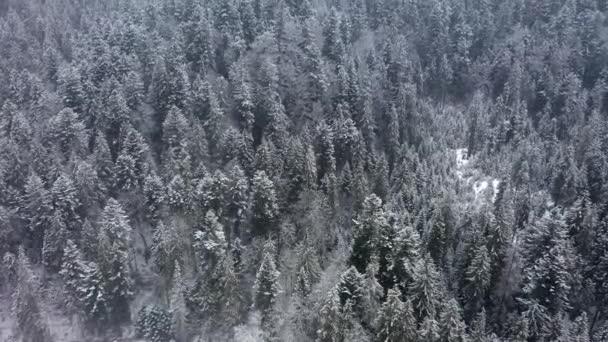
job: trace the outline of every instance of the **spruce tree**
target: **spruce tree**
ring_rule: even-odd
[[[17,278],[17,283],[12,298],[11,312],[14,317],[16,322],[15,335],[21,338],[25,341],[40,342],[53,340],[45,317],[41,301],[41,285],[40,280],[34,273],[31,265],[22,246],[20,247],[16,263],[14,265]]]
[[[173,276],[171,284],[171,288],[169,294],[169,304],[171,317],[172,329],[173,332],[177,341],[186,341],[187,307],[186,309],[185,292],[185,286],[180,265],[176,260],[173,269]]]
[[[253,220],[253,229],[252,233],[255,235],[262,235],[273,232],[276,226],[279,212],[278,203],[273,182],[268,177],[264,171],[259,171],[254,175],[252,190],[252,206],[251,208]]]
[[[410,298],[418,319],[423,319],[427,317],[430,319],[434,319],[439,311],[441,302],[443,299],[441,277],[428,253],[422,259],[417,262],[414,272],[412,282],[409,287]]]
[[[440,315],[439,325],[440,327],[440,341],[445,342],[465,342],[469,340],[466,333],[466,326],[462,318],[460,306],[455,299],[450,299],[445,305]]]
[[[133,286],[130,265],[131,258],[130,254],[131,228],[128,222],[127,217],[119,202],[111,198],[106,205],[100,218],[99,227],[97,262],[98,266],[95,277],[101,277],[95,280],[100,282],[99,287],[106,303],[110,321],[116,323],[122,322],[129,317],[129,301],[132,295]]]
[[[404,303],[401,301],[399,292],[392,289],[387,293],[387,298],[379,312],[376,320],[377,340],[384,342],[395,342],[399,341],[406,342],[416,342],[417,334],[415,329],[416,325],[416,321],[413,315],[413,310],[410,302]]]
[[[253,300],[255,308],[261,312],[262,316],[262,325],[268,327],[275,325],[277,296],[279,295],[280,289],[279,279],[280,273],[277,269],[274,257],[269,251],[265,252],[261,263],[256,275],[256,278],[254,288],[254,296]]]

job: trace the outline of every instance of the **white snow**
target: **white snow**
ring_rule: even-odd
[[[469,164],[468,153],[468,149],[466,148],[461,148],[456,150],[457,163],[457,167],[460,168],[465,167]]]
[[[501,182],[497,179],[493,179],[492,181],[493,193],[492,202],[495,202],[497,193],[498,193],[498,187],[500,183]]]
[[[482,200],[487,189],[491,186],[493,191],[492,194],[492,202],[494,201],[498,190],[499,180],[497,179],[482,175],[479,170],[471,166],[467,148],[460,148],[455,150],[456,158],[456,168],[455,172],[456,176],[468,186],[471,186],[474,197],[474,203],[478,204],[480,200]]]

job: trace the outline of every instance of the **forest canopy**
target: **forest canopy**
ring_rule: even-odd
[[[0,0],[0,340],[25,342],[82,341],[508,342],[608,342],[608,47],[608,2],[599,0]]]

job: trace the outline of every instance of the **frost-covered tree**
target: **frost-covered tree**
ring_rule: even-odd
[[[376,337],[380,341],[390,342],[395,341],[401,341],[405,342],[412,341],[416,341],[417,337],[416,329],[416,321],[413,314],[413,309],[409,302],[404,303],[400,300],[400,292],[390,289],[387,295],[387,298],[379,312],[375,322],[377,333]]]
[[[275,258],[270,251],[265,251],[262,261],[256,275],[253,300],[254,304],[254,308],[260,311],[262,316],[262,325],[266,327],[270,327],[274,326],[276,318],[277,310],[276,306],[279,293],[281,291],[279,281],[280,272],[277,270]]]
[[[258,171],[254,176],[252,188],[252,206],[251,208],[253,220],[253,233],[256,235],[263,235],[274,231],[279,213],[278,201],[276,195],[274,184],[264,171]]]
[[[130,246],[132,230],[126,215],[119,202],[111,198],[106,205],[101,215],[99,226],[97,261],[97,277],[98,285],[104,292],[100,291],[108,311],[108,318],[112,322],[119,323],[129,319],[129,300],[132,295],[133,285],[130,264]]]
[[[217,215],[210,209],[205,215],[200,226],[200,230],[197,230],[194,234],[194,246],[199,256],[200,264],[202,270],[213,271],[220,261],[226,256],[227,246],[223,225],[219,221]]]
[[[119,190],[128,191],[137,188],[143,180],[148,169],[147,162],[147,158],[148,146],[140,133],[132,127],[127,127],[124,132],[119,153],[115,165],[115,188]]]
[[[451,299],[445,304],[440,316],[439,324],[440,330],[440,341],[445,342],[464,342],[468,341],[468,337],[466,333],[466,326],[462,318],[460,306],[455,299]]]
[[[152,254],[152,258],[160,273],[167,278],[170,279],[175,271],[174,268],[175,263],[179,262],[183,253],[181,244],[178,230],[173,225],[167,225],[160,221],[156,227],[153,239]]]
[[[175,261],[171,285],[171,289],[169,293],[169,305],[171,317],[171,328],[177,341],[186,341],[187,317],[187,310],[185,297],[186,293],[185,283],[183,277],[181,269],[178,262]]]
[[[167,342],[173,340],[173,335],[170,314],[165,310],[157,306],[150,305],[143,308],[138,314],[135,324],[138,335],[152,342]]]
[[[382,204],[382,200],[375,195],[371,195],[366,198],[364,202],[360,213],[355,221],[355,236],[352,249],[351,262],[360,272],[364,272],[373,255],[376,254],[381,232],[388,228],[388,224]]]
[[[413,278],[408,290],[415,311],[418,317],[422,319],[426,317],[433,319],[435,318],[440,309],[440,305],[443,299],[442,286],[442,281],[441,276],[429,255],[428,254],[418,261],[415,267]]]
[[[11,312],[15,319],[15,335],[25,341],[38,342],[49,341],[53,341],[48,325],[40,292],[41,286],[40,280],[35,274],[23,248],[21,247],[14,265],[17,283],[12,298]]]

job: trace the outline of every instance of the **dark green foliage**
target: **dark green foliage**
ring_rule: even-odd
[[[608,179],[608,46],[606,1],[587,0],[541,1],[251,0],[29,1],[6,0],[0,6],[0,252],[4,262],[0,272],[0,298],[14,297],[14,316],[0,324],[14,328],[9,338],[35,342],[54,339],[113,340],[132,338],[131,311],[144,307],[136,324],[142,339],[153,341],[305,341],[529,342],[605,340],[608,311],[608,201],[606,183]]]
[[[150,306],[143,307],[138,314],[135,324],[136,329],[139,336],[151,342],[168,342],[172,340],[173,336],[170,314],[165,310],[157,306],[149,305]]]

